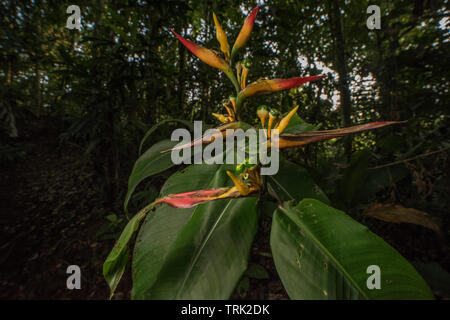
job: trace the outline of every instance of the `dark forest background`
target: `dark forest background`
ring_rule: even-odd
[[[332,200],[333,206],[344,210],[382,237],[414,263],[439,297],[450,298],[449,276],[450,262],[448,252],[450,189],[448,155],[450,145],[449,92],[450,13],[447,1],[427,0],[372,1],[308,0],[250,1],[221,0],[161,1],[5,1],[0,3],[0,104],[13,112],[19,137],[11,138],[2,133],[0,147],[0,222],[0,298],[63,298],[102,299],[108,296],[107,286],[101,275],[102,263],[126,221],[122,206],[131,169],[138,156],[139,144],[146,131],[158,122],[169,119],[201,120],[212,125],[218,125],[211,116],[232,91],[232,87],[223,74],[203,63],[185,49],[169,31],[173,27],[180,34],[218,51],[212,12],[216,13],[232,44],[248,11],[257,4],[261,6],[246,52],[252,63],[249,76],[250,82],[262,77],[286,77],[327,74],[327,79],[282,94],[254,99],[244,121],[256,120],[255,107],[264,103],[285,112],[299,104],[299,114],[306,122],[330,129],[374,121],[408,120],[407,124],[354,135],[348,138],[315,144],[285,154],[292,160],[308,168]],[[287,297],[269,260],[262,253],[269,250],[265,239],[257,239],[252,261],[268,270],[268,279],[252,279],[248,292],[235,298],[282,299]],[[368,207],[378,203],[393,204],[427,213],[413,223],[391,223],[415,219],[408,216],[381,221],[365,214]],[[129,212],[134,212],[157,196],[160,186],[170,174],[170,170],[145,182],[132,199]],[[67,265],[78,264],[83,271],[82,290],[68,291],[65,286]],[[81,6],[81,31],[66,29],[67,7],[73,4]],[[381,30],[368,30],[366,8],[372,4],[381,7]],[[144,149],[169,135],[180,123],[166,122],[146,141]],[[122,282],[115,298],[129,298],[129,279]]]

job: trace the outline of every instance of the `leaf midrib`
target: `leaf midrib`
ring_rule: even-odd
[[[202,242],[200,249],[196,253],[194,259],[190,263],[189,270],[185,274],[183,281],[176,293],[175,298],[176,299],[178,298],[185,286],[188,279],[204,248],[211,237],[212,233],[215,231],[218,224],[222,218],[228,207],[231,204],[232,200],[228,200],[228,203],[222,211],[217,220],[206,237]],[[221,164],[217,169],[210,179],[208,183],[204,188],[206,189],[210,187],[216,175],[226,164]],[[194,215],[199,206],[194,208],[191,217]],[[164,256],[163,260],[165,260],[170,251],[169,249]],[[161,271],[161,267],[159,271]]]
[[[196,263],[206,244],[209,240],[218,223],[221,219],[225,211],[228,207],[232,200],[228,200],[228,202],[224,209],[222,211],[217,220],[214,224],[213,227],[208,234],[206,238],[202,243],[200,250],[198,250],[194,258],[194,260],[191,260],[190,266],[188,272],[186,273],[182,283],[176,294],[175,299],[177,299],[181,292],[183,290],[188,278],[192,271],[194,266]],[[215,172],[212,176],[207,186],[205,187],[207,188],[211,187],[211,184],[216,174],[222,169],[224,165],[222,164]],[[193,211],[191,217],[195,214],[195,212],[199,207],[197,206]]]
[[[189,270],[186,273],[182,283],[176,294],[175,298],[176,300],[184,288],[188,278],[192,271],[200,256],[203,251],[204,248],[211,237],[212,233],[215,231],[218,224],[221,220],[229,205],[231,204],[232,200],[228,200],[228,202],[220,214],[218,218],[211,229],[207,235],[200,248],[197,252],[194,258],[190,264]]]
[[[287,195],[293,200],[295,200],[295,199],[281,184],[272,176],[270,176],[270,180],[271,178],[286,194]]]

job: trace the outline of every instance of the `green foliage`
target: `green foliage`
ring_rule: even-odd
[[[164,140],[150,147],[143,155],[139,157],[134,166],[128,182],[128,191],[125,198],[124,207],[125,211],[127,211],[127,206],[133,192],[139,183],[145,179],[153,175],[161,172],[173,166],[170,153],[161,153],[161,151],[167,150],[173,147],[177,143],[169,140]]]
[[[279,170],[276,175],[260,178],[260,164],[251,167],[244,163],[237,166],[212,164],[192,165],[173,174],[161,188],[160,197],[138,213],[127,225],[104,265],[104,273],[113,293],[117,283],[124,271],[129,241],[139,226],[139,222],[146,217],[135,244],[132,263],[133,283],[132,299],[225,299],[230,297],[235,289],[242,298],[248,294],[250,278],[263,279],[268,277],[267,271],[259,265],[248,265],[248,258],[260,216],[273,216],[270,242],[275,265],[289,296],[294,299],[432,299],[433,295],[425,282],[408,261],[379,237],[344,213],[329,206],[330,200],[312,178],[307,169],[282,157]],[[237,98],[232,97],[224,103],[229,116],[215,115],[220,121],[233,123],[241,118],[243,106],[248,108],[246,99],[254,95],[272,93],[286,87],[292,80],[262,80],[251,83],[246,89],[247,70],[238,63],[236,79],[230,59],[218,57],[209,50],[194,44],[175,34],[182,44],[201,60],[223,71],[232,81],[238,92]],[[282,117],[280,112],[272,106],[268,115],[260,110],[257,114],[263,127],[268,116],[267,136],[270,140],[270,130],[279,121],[279,127],[286,128],[285,147],[297,146],[339,137],[366,129],[347,128],[331,131],[317,131],[318,127],[307,123],[296,114]],[[351,158],[344,171],[335,195],[339,196],[338,206],[353,206],[357,195],[367,183],[371,151],[364,149],[351,155],[351,140],[346,140],[344,155]],[[173,166],[167,154],[161,153],[175,145],[166,140],[155,144],[137,160],[130,176],[125,203],[125,209],[137,185],[147,178]],[[345,72],[344,46],[341,42],[336,48],[339,57],[333,61],[340,75],[339,88],[344,99],[343,123],[349,125],[349,86]],[[331,2],[325,8],[331,22],[334,41],[342,41],[343,35],[333,28],[339,25],[339,2]],[[376,290],[370,288],[368,271],[372,265],[382,270]],[[381,174],[370,191],[376,193],[387,186],[385,177]],[[150,134],[171,119],[164,119],[154,126],[146,133],[139,149]],[[367,128],[383,127],[387,122],[369,124]],[[401,172],[394,181],[389,175],[389,183],[403,179]],[[365,147],[375,145],[359,140]],[[244,122],[239,122],[239,127],[250,127]],[[284,101],[276,106],[290,105]],[[309,95],[301,95],[303,102]],[[234,184],[232,188],[228,176]]]
[[[272,176],[268,176],[267,181],[271,191],[275,193],[275,196],[280,202],[293,200],[298,201],[304,198],[314,198],[322,201],[326,203],[330,203],[327,197],[323,192],[314,182],[306,169],[282,158],[280,160],[280,168],[277,174]]]
[[[286,203],[277,210],[273,217],[271,236],[271,246],[277,270],[288,293],[292,299],[426,299],[433,299],[433,295],[425,282],[410,263],[385,242],[362,225],[358,223],[344,213],[313,199],[304,199],[298,205],[294,207]],[[366,268],[374,264],[380,268],[380,289],[369,289],[367,285],[369,275]]]
[[[193,209],[176,209],[163,205],[148,216],[140,232],[136,243],[133,261],[133,298],[138,299],[227,299],[231,294],[237,282],[246,269],[250,247],[257,228],[256,198],[233,200],[221,200],[198,206]],[[233,167],[229,165],[193,165],[169,178],[162,190],[162,194],[170,194],[197,189],[225,186],[228,180],[225,170]],[[192,186],[192,182],[196,182],[196,187]]]
[[[164,124],[168,122],[178,122],[183,124],[187,126],[191,129],[193,130],[193,125],[189,122],[184,120],[176,119],[167,119],[161,121],[157,124],[148,130],[141,141],[139,148],[139,154],[141,154],[142,148],[145,142],[153,132]]]
[[[147,208],[142,210],[131,219],[125,227],[116,243],[114,247],[106,259],[103,266],[103,273],[104,277],[108,284],[111,290],[111,297],[114,292],[125,270],[126,265],[129,259],[129,252],[128,243],[133,235],[137,230],[141,221],[145,216]]]

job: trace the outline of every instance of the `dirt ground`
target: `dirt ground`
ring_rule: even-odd
[[[101,276],[101,264],[109,249],[113,241],[101,242],[95,240],[95,235],[99,227],[105,222],[101,199],[96,194],[88,168],[81,162],[77,150],[57,151],[57,138],[50,133],[43,135],[36,132],[28,132],[20,140],[32,142],[32,149],[26,156],[15,163],[1,169],[0,195],[1,215],[1,226],[0,299],[102,299],[106,297],[107,286]],[[69,265],[78,265],[82,271],[82,290],[67,290],[66,285],[66,270]]]

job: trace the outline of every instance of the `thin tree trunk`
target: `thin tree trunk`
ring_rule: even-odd
[[[340,10],[338,0],[328,0],[329,7],[328,10],[328,14],[331,26],[331,32],[333,37],[335,53],[334,61],[339,75],[339,80],[338,84],[341,98],[342,124],[345,127],[351,126],[351,95],[348,78],[347,67],[347,63],[345,53],[345,40],[343,34],[340,15]],[[344,137],[344,147],[346,156],[349,161],[352,151],[352,140],[351,136]]]
[[[184,117],[184,105],[185,85],[185,81],[184,76],[185,70],[185,49],[184,44],[183,46],[181,42],[179,42],[179,66],[178,87],[178,109],[180,110],[180,114]]]
[[[37,62],[36,67],[36,74],[35,93],[35,99],[36,107],[35,105],[37,115],[39,116],[41,115],[42,101],[41,96],[42,98],[41,89],[41,72],[39,69],[39,65]]]
[[[36,72],[35,87],[35,105],[36,113],[39,117],[41,114],[42,101],[41,86],[41,72],[39,63],[39,59],[40,58],[36,57],[36,63],[35,68]],[[40,41],[41,37],[41,24],[40,13],[38,13],[37,16],[36,26],[37,30],[38,38]]]
[[[118,192],[119,181],[118,172],[119,161],[118,156],[118,148],[116,140],[116,127],[115,123],[116,119],[115,106],[118,103],[117,98],[117,92],[113,91],[111,94],[111,98],[106,101],[102,106],[104,109],[104,119],[105,123],[104,130],[109,138],[109,142],[106,142],[103,148],[106,148],[105,153],[108,160],[105,172],[105,180],[107,181],[106,192],[106,196],[108,200],[108,205],[112,208],[116,199]],[[97,0],[97,9],[98,11],[95,23],[95,29],[94,34],[96,39],[99,39],[103,30],[102,25],[105,8],[105,0]],[[103,47],[98,47],[95,53],[97,58],[102,56],[106,52],[102,52]]]
[[[8,89],[11,85],[12,81],[12,74],[11,63],[12,62],[8,61],[8,65],[7,78],[7,83]]]

